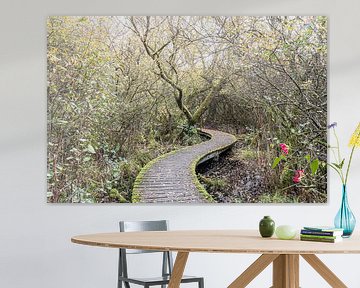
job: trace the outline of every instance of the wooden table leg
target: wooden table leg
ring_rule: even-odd
[[[188,258],[189,252],[178,252],[176,258],[173,269],[168,287],[169,288],[178,288],[180,287],[181,279],[182,279],[186,264]]]
[[[244,288],[271,263],[280,255],[274,254],[263,254],[242,273],[239,277],[228,286],[228,288]]]
[[[310,254],[302,254],[301,256],[316,270],[331,287],[336,288],[347,288],[347,286],[329,269],[316,255]]]
[[[299,288],[299,255],[287,254],[282,254],[274,260],[273,265],[273,284],[272,288]]]

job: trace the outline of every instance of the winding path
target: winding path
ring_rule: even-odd
[[[213,201],[211,197],[199,182],[196,175],[195,169],[197,165],[217,156],[222,152],[230,148],[236,141],[235,136],[221,131],[206,129],[200,131],[211,137],[210,140],[172,152],[168,153],[157,158],[147,164],[140,172],[135,182],[133,190],[133,202],[148,203],[178,203],[204,203]]]

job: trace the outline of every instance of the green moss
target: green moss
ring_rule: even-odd
[[[200,157],[199,157],[194,161],[192,162],[190,166],[190,170],[192,177],[193,182],[198,190],[207,201],[212,202],[214,203],[215,201],[212,196],[208,193],[204,187],[200,182],[197,176],[196,171],[197,163],[204,157],[202,156]]]
[[[114,199],[118,200],[120,203],[124,203],[128,202],[124,196],[122,196],[118,190],[114,188],[113,187],[110,191],[109,196]]]
[[[239,154],[241,154],[238,156],[242,159],[246,160],[250,160],[257,159],[257,152],[253,150],[249,149],[245,149],[241,150]]]
[[[141,199],[138,189],[135,189],[135,187],[132,191],[132,203],[139,203]]]
[[[205,198],[207,200],[210,202],[215,202],[215,201],[212,196],[208,193],[204,187],[200,182],[197,176],[196,172],[196,168],[201,159],[205,158],[209,155],[225,150],[225,149],[230,147],[236,143],[237,139],[234,135],[228,134],[229,135],[233,138],[233,142],[227,145],[222,146],[207,153],[198,157],[191,163],[190,168],[190,173],[191,171],[193,181],[196,187],[199,191]],[[209,134],[203,131],[201,131],[205,134]]]
[[[213,178],[207,177],[200,175],[199,176],[199,180],[203,183],[204,183],[207,188],[212,188],[216,190],[220,190],[225,188],[227,186],[227,182],[223,179],[214,177]]]
[[[259,203],[297,203],[299,202],[297,198],[291,198],[282,192],[280,192],[276,191],[276,192],[272,194],[270,193],[264,194],[259,197]]]

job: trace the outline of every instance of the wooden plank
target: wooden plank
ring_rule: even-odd
[[[76,236],[71,239],[75,243],[87,245],[120,248],[124,248],[146,250],[164,250],[194,252],[242,253],[257,254],[317,254],[322,253],[331,254],[360,253],[360,238],[358,233],[340,243],[333,245],[326,245],[320,242],[299,241],[299,239],[289,240],[281,240],[274,238],[262,238],[257,230],[191,230],[189,231],[146,232],[134,232],[126,233],[122,232],[112,233],[104,233]]]
[[[270,254],[263,254],[244,271],[239,277],[228,286],[228,288],[243,288],[245,287],[255,278],[271,263],[278,257],[278,255]]]
[[[187,252],[178,252],[176,258],[173,269],[168,288],[178,288],[180,287],[181,279],[182,279],[185,268],[189,253]]]
[[[330,269],[315,255],[300,255],[323,277],[323,278],[331,287],[336,288],[347,288],[347,287]]]
[[[286,256],[287,261],[286,259],[288,270],[287,268],[288,280],[288,287],[291,288],[299,288],[299,255],[295,255],[291,254]]]
[[[284,286],[285,288],[285,281],[286,277],[284,277],[284,274],[286,274],[286,255],[282,254],[283,255],[280,255],[274,260],[273,265],[273,284],[272,288],[280,288]]]
[[[293,254],[281,254],[273,263],[273,284],[272,288],[299,288],[299,255]]]

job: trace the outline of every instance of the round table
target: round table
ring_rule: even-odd
[[[341,242],[337,243],[308,242],[297,239],[289,240],[282,240],[274,238],[262,238],[256,230],[192,230],[188,231],[165,231],[131,232],[101,233],[87,235],[73,236],[71,241],[78,244],[104,247],[163,251],[174,251],[178,252],[168,288],[178,288],[184,271],[188,256],[190,252],[224,253],[234,253],[263,254],[253,263],[236,279],[227,288],[238,288],[245,287],[270,264],[273,263],[273,288],[299,288],[299,258],[300,254],[332,287],[340,288],[347,287],[315,254],[329,254],[360,253],[360,236],[356,235]]]

